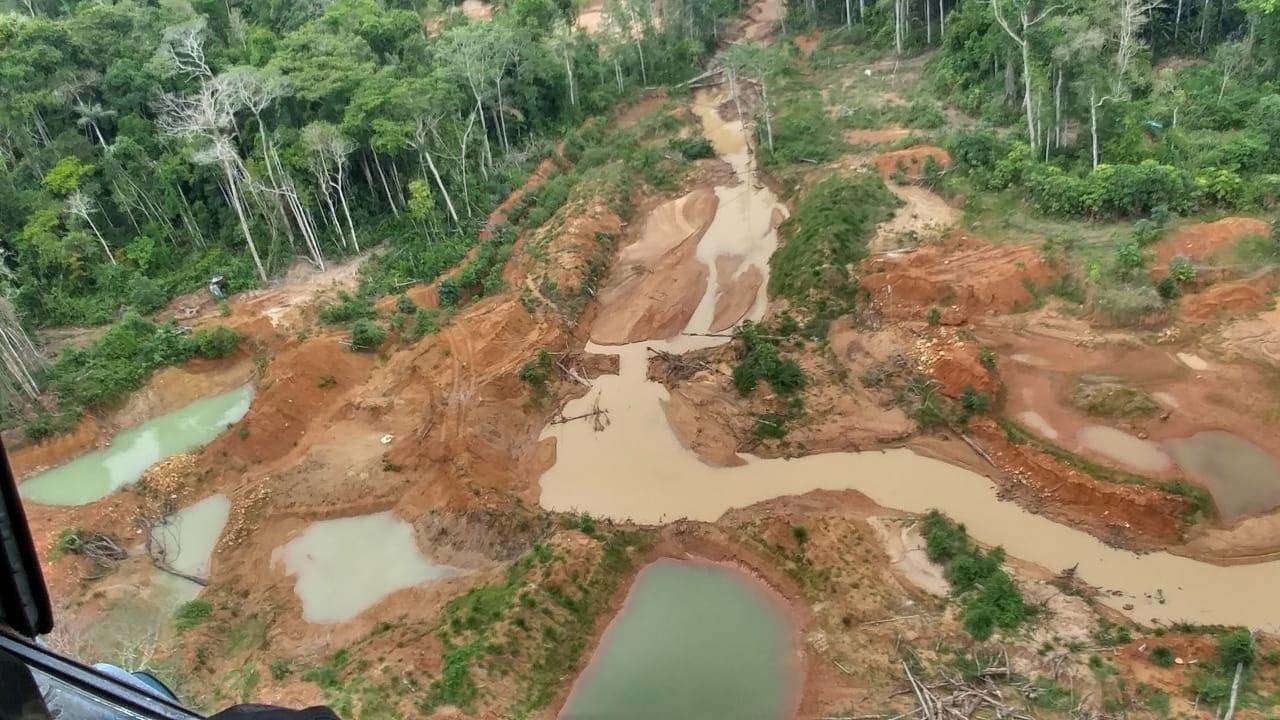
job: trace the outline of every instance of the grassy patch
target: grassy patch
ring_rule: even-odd
[[[1113,418],[1149,418],[1158,412],[1159,406],[1148,394],[1140,389],[1125,385],[1115,378],[1095,376],[1084,376],[1077,383],[1071,393],[1072,403],[1078,408],[1094,416]]]
[[[212,604],[208,601],[203,599],[195,599],[180,605],[175,612],[175,627],[180,631],[184,631],[194,627],[206,621],[212,616],[213,610]]]
[[[530,716],[547,705],[579,662],[595,623],[633,565],[635,555],[651,541],[651,533],[620,529],[586,516],[565,516],[560,524],[580,530],[598,542],[599,558],[585,574],[555,567],[567,561],[541,544],[511,564],[503,581],[474,588],[447,605],[437,632],[446,648],[444,667],[416,703],[419,710],[428,714],[444,704],[471,709],[483,684],[496,677],[514,677],[519,687],[514,704],[503,716]]]
[[[70,428],[84,411],[114,406],[144,384],[157,368],[181,363],[197,356],[216,358],[228,356],[237,347],[241,337],[229,328],[221,327],[189,335],[175,324],[157,324],[135,313],[128,313],[95,342],[86,347],[67,349],[40,379],[40,384],[56,396],[58,410],[53,413],[42,413],[30,421],[24,429],[29,438],[37,440]]]

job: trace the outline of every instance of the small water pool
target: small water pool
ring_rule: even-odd
[[[229,517],[230,501],[225,495],[218,494],[206,498],[175,513],[163,524],[152,529],[153,543],[169,566],[181,573],[198,577],[207,577],[209,570],[210,558]]]
[[[1095,425],[1082,428],[1077,434],[1078,441],[1084,446],[1117,462],[1144,473],[1159,473],[1169,470],[1172,466],[1172,461],[1159,445],[1151,441],[1140,439],[1120,430],[1106,426]]]
[[[395,591],[456,575],[455,568],[432,563],[417,547],[411,526],[388,512],[314,522],[300,534],[276,551],[274,559],[284,562],[287,572],[297,576],[295,590],[302,602],[304,620],[314,623],[337,623],[349,620]]]
[[[1228,432],[1213,430],[1198,433],[1188,438],[1169,440],[1164,444],[1176,462],[1190,477],[1203,484],[1210,491],[1222,519],[1229,521],[1245,515],[1267,511],[1280,506],[1280,463],[1270,454],[1246,440]]]
[[[711,564],[661,560],[640,571],[620,614],[608,627],[588,667],[575,684],[559,720],[703,720],[714,718],[741,720],[778,720],[791,716],[799,682],[798,657],[794,645],[794,629],[784,607],[770,591],[736,570]]]
[[[253,388],[247,385],[230,392],[196,401],[179,410],[150,420],[118,434],[107,448],[90,452],[62,465],[39,474],[21,483],[19,489],[24,500],[41,504],[65,506],[94,502],[138,480],[147,468],[165,458],[201,447],[214,439],[231,424],[239,421],[248,411],[253,395]]]

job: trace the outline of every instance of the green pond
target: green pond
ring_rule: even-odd
[[[661,560],[640,571],[620,614],[608,627],[588,667],[574,685],[560,720],[705,720],[722,717],[737,720],[776,720],[791,716],[798,691],[798,656],[794,646],[794,629],[782,603],[756,581],[735,570],[711,564]]]
[[[98,500],[125,486],[136,482],[147,468],[161,460],[205,445],[246,414],[252,400],[253,388],[247,385],[230,392],[196,401],[179,410],[150,420],[118,434],[107,448],[85,454],[65,464],[41,473],[20,484],[20,493],[26,501],[47,505],[80,505]]]

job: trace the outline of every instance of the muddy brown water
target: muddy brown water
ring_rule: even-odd
[[[1231,521],[1244,516],[1268,511],[1280,506],[1280,464],[1267,452],[1239,436],[1223,431],[1212,430],[1198,433],[1188,438],[1168,440],[1163,444],[1184,472],[1209,490],[1222,520]]]
[[[819,489],[860,491],[882,506],[915,513],[937,508],[965,525],[980,543],[1004,546],[1011,555],[1055,572],[1075,566],[1079,578],[1104,590],[1099,600],[1142,622],[1188,621],[1209,624],[1243,624],[1272,631],[1280,630],[1280,618],[1272,599],[1280,594],[1280,562],[1222,567],[1163,552],[1140,555],[1108,546],[1086,533],[1058,524],[998,498],[995,486],[979,474],[901,449],[855,453],[833,453],[788,460],[743,456],[744,466],[718,469],[704,464],[678,442],[663,413],[666,389],[646,379],[647,346],[677,353],[725,342],[721,338],[679,337],[669,341],[610,347],[587,345],[587,352],[620,354],[620,374],[593,379],[589,393],[565,407],[566,417],[589,412],[597,401],[609,414],[609,426],[599,433],[583,421],[550,426],[543,436],[557,439],[557,463],[541,477],[541,506],[554,511],[585,511],[593,515],[648,524],[668,523],[683,518],[713,522],[726,511],[781,496],[796,495]],[[702,93],[694,106],[709,138],[742,178],[751,171],[740,124],[725,122],[712,110],[714,99]],[[735,220],[715,224],[702,240],[720,252],[738,252],[738,242],[776,242],[776,236],[721,235],[721,229],[739,228]],[[777,200],[748,181],[740,202],[777,204]],[[709,315],[700,307],[688,329],[697,332]],[[760,297],[748,317],[762,316],[766,304]],[[743,212],[722,198],[720,213]],[[717,282],[713,273],[706,295],[714,297]],[[745,217],[764,215],[751,210]]]
[[[1145,473],[1162,473],[1172,468],[1172,460],[1157,443],[1141,439],[1117,429],[1099,425],[1091,425],[1080,429],[1077,434],[1077,439],[1081,445],[1118,463]]]

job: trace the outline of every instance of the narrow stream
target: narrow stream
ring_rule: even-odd
[[[587,395],[564,408],[565,416],[589,412],[597,400],[609,412],[610,424],[602,433],[583,422],[551,425],[543,435],[557,440],[557,463],[541,477],[541,506],[554,511],[585,511],[594,515],[649,524],[672,522],[680,518],[713,521],[726,511],[779,496],[800,494],[817,489],[855,489],[884,506],[915,513],[937,508],[966,525],[979,542],[1004,546],[1011,555],[1056,571],[1076,566],[1080,578],[1105,590],[1100,600],[1142,622],[1183,620],[1208,624],[1244,624],[1273,631],[1280,629],[1280,618],[1271,599],[1280,595],[1280,563],[1221,567],[1166,553],[1139,555],[1107,546],[1090,535],[1030,513],[1011,502],[999,501],[994,484],[976,473],[900,449],[878,452],[824,454],[793,460],[764,460],[744,455],[745,466],[719,469],[705,465],[677,441],[660,404],[668,398],[665,388],[646,379],[647,346],[675,353],[725,342],[719,338],[679,337],[671,340],[610,347],[588,344],[587,352],[620,354],[620,374],[596,378]],[[777,243],[771,227],[755,224],[779,207],[776,197],[748,180],[733,188],[716,188],[722,198],[716,219],[705,235],[698,256],[712,270],[703,306],[717,295],[714,256],[726,253],[768,258]],[[723,121],[714,110],[714,99],[704,90],[696,96],[694,109],[718,152],[742,179],[750,177],[751,159],[743,143],[741,123]],[[704,332],[709,314],[701,305],[686,330]],[[749,317],[761,317],[766,306],[759,298]]]
[[[67,463],[39,474],[21,483],[19,489],[24,500],[41,504],[65,506],[86,504],[103,498],[120,488],[135,483],[150,466],[168,457],[193,450],[210,442],[230,425],[240,420],[248,411],[253,395],[253,388],[247,385],[229,392],[196,401],[178,410],[140,424],[117,435],[108,447],[85,454]]]

